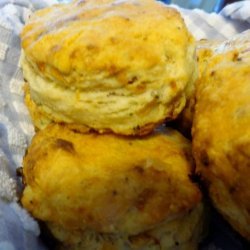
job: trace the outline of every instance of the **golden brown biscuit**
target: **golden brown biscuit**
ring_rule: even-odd
[[[24,76],[29,85],[31,98],[39,111],[56,121],[79,124],[95,129],[101,132],[110,131],[120,134],[137,134],[141,135],[149,133],[154,127],[165,119],[175,119],[185,105],[185,90],[188,84],[193,81],[196,67],[194,54],[195,44],[180,15],[177,11],[153,0],[128,0],[122,1],[108,0],[104,1],[90,0],[82,1],[78,0],[66,5],[56,5],[36,12],[24,28],[21,36],[23,52],[22,64]]]
[[[193,236],[197,239],[196,233],[200,231],[202,227],[194,228],[203,221],[203,215],[201,201],[201,194],[198,188],[189,178],[193,171],[193,167],[190,143],[176,131],[168,129],[164,132],[156,132],[149,136],[142,138],[119,137],[113,134],[100,135],[92,133],[83,134],[72,131],[65,126],[54,124],[40,131],[35,135],[24,159],[23,168],[25,187],[21,201],[24,207],[36,218],[46,222],[56,237],[67,245],[76,245],[91,232],[102,237],[113,237],[121,239],[125,245],[127,241],[133,245],[142,244],[138,249],[146,249],[148,239],[152,244],[152,240],[155,236],[155,244],[164,245],[169,243],[169,248],[177,244],[192,243]],[[146,240],[147,233],[151,236]],[[82,242],[83,246],[87,242]],[[168,229],[172,231],[167,233]]]
[[[197,46],[196,50],[198,66],[198,76],[197,80],[190,84],[187,90],[187,101],[185,106],[183,110],[177,120],[177,126],[180,130],[180,131],[189,136],[190,136],[194,113],[195,107],[195,101],[196,89],[200,83],[203,81],[202,77],[206,69],[209,62],[213,56],[220,55],[225,55],[225,58],[221,57],[224,60],[231,60],[230,55],[229,58],[226,56],[229,51],[234,51],[235,55],[240,54],[240,57],[244,57],[246,49],[250,47],[250,31],[246,31],[236,35],[232,38],[228,40],[224,41],[214,40],[201,40],[197,42]]]
[[[202,80],[198,86],[196,96],[197,100],[192,131],[193,137],[193,151],[196,162],[198,172],[200,172],[208,187],[210,196],[215,206],[237,231],[249,240],[250,236],[250,162],[250,89],[249,81],[250,77],[250,40],[249,33],[243,34],[248,36],[248,49],[247,46],[247,41],[241,50],[232,50],[225,47],[224,53],[219,53],[210,60]],[[241,45],[236,42],[236,46]],[[228,43],[229,47],[233,45]]]

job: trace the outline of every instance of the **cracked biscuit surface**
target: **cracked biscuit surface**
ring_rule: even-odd
[[[177,11],[153,0],[136,0],[116,1],[112,0],[92,1],[79,1],[63,5],[56,5],[36,12],[25,26],[21,35],[23,54],[22,65],[24,76],[29,86],[30,96],[38,112],[53,120],[73,124],[81,124],[101,132],[110,131],[120,134],[136,134],[143,135],[152,131],[154,127],[166,119],[170,120],[176,118],[184,106],[186,99],[186,87],[195,79],[196,65],[194,55],[195,44],[193,38],[187,29],[181,16]]]

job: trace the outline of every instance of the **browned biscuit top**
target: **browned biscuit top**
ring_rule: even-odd
[[[119,85],[127,85],[134,81],[135,73],[139,74],[141,70],[153,69],[157,64],[160,72],[168,60],[171,64],[181,63],[180,67],[184,70],[185,66],[181,60],[185,58],[186,49],[193,40],[186,28],[182,18],[178,12],[152,0],[147,0],[143,1],[137,0],[116,1],[110,0],[87,1],[74,1],[70,4],[62,5],[57,5],[37,11],[31,18],[24,28],[21,36],[22,42],[22,46],[29,61],[37,71],[49,78],[54,80],[59,81],[63,84],[72,86],[72,84],[81,88],[87,87],[87,82],[92,80],[92,78],[102,70],[107,78],[115,76],[119,78]],[[86,85],[81,85],[81,79],[85,79]],[[125,74],[129,71],[132,74]],[[155,74],[160,73],[156,71]],[[137,78],[141,77],[136,75]]]

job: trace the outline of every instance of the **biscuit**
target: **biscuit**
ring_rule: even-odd
[[[198,86],[196,93],[196,102],[193,127],[192,129],[193,141],[193,153],[196,161],[197,171],[200,173],[208,188],[209,194],[214,205],[218,210],[239,233],[249,240],[250,236],[250,173],[249,169],[250,163],[250,89],[249,81],[250,77],[250,32],[242,34],[246,37],[242,40],[233,40],[224,44],[223,53],[219,53],[211,58],[208,64],[202,80]],[[231,49],[234,46],[240,46],[240,50],[236,49]]]
[[[192,241],[193,237],[197,238],[196,232],[200,232],[203,219],[203,210],[201,202],[202,195],[198,187],[189,179],[194,170],[190,142],[174,130],[168,129],[156,132],[143,138],[137,137],[124,137],[111,134],[79,133],[58,124],[52,124],[41,130],[35,135],[23,161],[23,178],[25,186],[21,201],[23,206],[36,218],[46,223],[55,236],[67,246],[75,246],[81,242],[82,246],[87,243],[84,239],[90,233],[106,238],[113,237],[117,245],[120,240],[125,244],[139,245],[139,249],[146,249],[147,244],[152,244],[153,237],[158,244],[162,246],[169,244],[172,248],[176,244],[183,244],[188,242],[198,244],[197,240]],[[108,240],[100,244],[109,244]],[[147,234],[151,235],[147,240]]]
[[[150,133],[157,125],[165,120],[174,120],[184,107],[186,99],[185,91],[188,85],[195,79],[196,65],[194,53],[195,47],[194,39],[187,29],[181,16],[176,10],[156,1],[151,0],[99,1],[91,0],[82,1],[78,0],[66,5],[57,5],[37,11],[25,26],[22,32],[21,37],[23,51],[22,64],[24,77],[28,83],[31,99],[40,112],[58,122],[82,125],[96,130],[100,132],[112,131],[118,134],[131,135],[142,135]]]
[[[181,132],[188,136],[192,135],[191,134],[191,130],[193,119],[195,107],[196,97],[195,99],[196,93],[196,89],[200,83],[202,84],[203,79],[203,75],[211,59],[212,58],[217,55],[221,55],[218,60],[231,61],[231,56],[229,52],[234,53],[236,57],[238,54],[240,58],[244,58],[244,60],[248,60],[246,53],[245,53],[250,46],[250,31],[248,30],[236,35],[230,39],[224,41],[216,40],[203,40],[197,41],[196,49],[196,53],[198,66],[198,77],[196,81],[193,81],[193,84],[190,84],[186,92],[187,99],[186,104],[183,110],[177,119],[176,125]],[[225,55],[224,59],[222,55]],[[226,55],[229,54],[229,57]]]

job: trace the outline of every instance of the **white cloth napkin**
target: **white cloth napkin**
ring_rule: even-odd
[[[35,220],[23,209],[19,205],[17,200],[18,180],[15,172],[17,167],[21,165],[23,156],[26,148],[34,132],[27,110],[23,102],[23,90],[22,92],[23,81],[22,72],[19,65],[20,51],[20,43],[19,34],[27,18],[33,11],[51,4],[56,3],[56,0],[1,0],[0,3],[0,250],[36,250],[45,249],[45,247],[40,241],[38,237],[39,233],[39,227]],[[197,9],[193,10],[189,10],[181,9],[176,6],[182,13],[187,26],[197,39],[206,38],[229,38],[233,35],[250,28],[250,1],[242,1],[235,4],[230,5],[223,9],[220,14],[209,14]],[[214,245],[210,245],[211,249],[219,249]]]
[[[22,91],[23,80],[21,71],[19,66],[20,46],[19,34],[26,20],[31,13],[37,9],[45,7],[52,3],[56,3],[56,1],[46,0],[1,0],[0,3],[0,250],[42,250],[46,248],[39,238],[40,231],[37,222],[18,204],[18,180],[16,176],[16,168],[20,166],[26,148],[30,139],[33,134],[33,129],[23,104]]]

